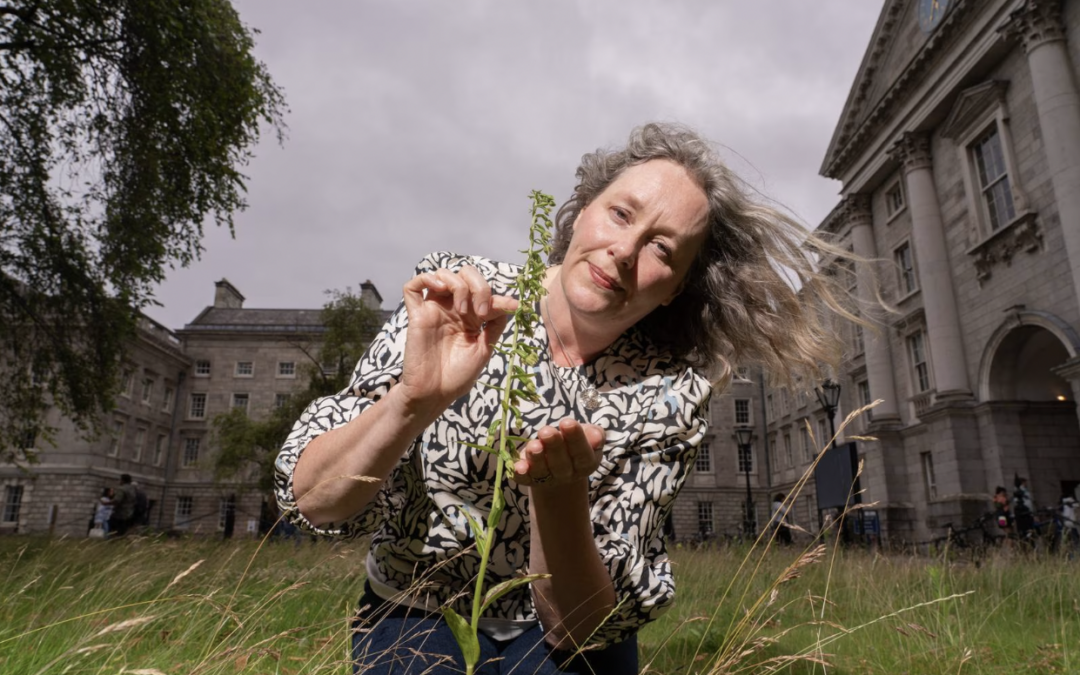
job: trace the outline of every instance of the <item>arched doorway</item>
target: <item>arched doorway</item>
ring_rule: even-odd
[[[982,440],[986,451],[988,488],[1003,485],[1012,492],[1015,476],[1027,477],[1038,507],[1055,507],[1062,494],[1074,491],[1080,482],[1080,424],[1074,392],[1071,384],[1054,370],[1076,356],[1075,334],[1066,324],[1044,314],[1023,313],[1000,328],[989,343],[984,357],[981,388],[983,396]]]

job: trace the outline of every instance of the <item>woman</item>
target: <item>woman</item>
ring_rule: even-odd
[[[734,363],[757,361],[778,372],[813,371],[836,352],[831,330],[820,322],[819,301],[843,314],[825,277],[816,274],[804,246],[806,232],[777,211],[749,200],[748,192],[700,136],[680,126],[650,124],[634,131],[626,148],[585,155],[573,197],[560,209],[534,343],[545,357],[535,367],[541,401],[521,404],[527,441],[514,465],[486,582],[488,587],[526,572],[551,576],[506,594],[490,607],[481,625],[484,673],[637,672],[636,631],[671,606],[675,586],[662,539],[663,525],[707,428],[710,374],[725,382]],[[353,655],[358,672],[461,672],[461,657],[446,625],[431,612],[448,603],[467,617],[479,558],[465,513],[486,522],[496,459],[465,444],[481,442],[499,406],[491,386],[502,383],[506,360],[490,346],[502,337],[517,301],[510,294],[517,266],[439,252],[424,259],[404,289],[404,302],[363,356],[347,391],[314,402],[298,422],[277,461],[277,494],[282,508],[301,528],[344,537],[373,533]],[[797,295],[774,264],[799,274],[803,288]]]

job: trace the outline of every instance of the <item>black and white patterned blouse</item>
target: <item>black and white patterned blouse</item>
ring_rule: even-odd
[[[688,473],[707,428],[707,406],[712,387],[706,377],[685,366],[676,365],[637,330],[631,329],[584,368],[563,368],[550,363],[546,331],[539,325],[532,339],[544,356],[535,367],[540,403],[520,403],[527,429],[514,431],[519,436],[534,437],[537,429],[568,417],[605,428],[606,438],[602,462],[588,480],[595,543],[614,583],[618,606],[592,640],[600,645],[623,639],[665,611],[675,598],[673,576],[662,537],[663,523]],[[496,387],[502,383],[506,368],[504,356],[496,352],[470,392],[452,404],[411,446],[370,504],[351,519],[317,528],[296,511],[292,475],[298,456],[315,436],[347,423],[385,395],[402,375],[407,316],[403,304],[385,325],[358,364],[349,387],[341,393],[315,400],[297,422],[276,461],[276,496],[289,520],[306,531],[345,538],[372,533],[367,570],[374,587],[407,591],[421,581],[428,603],[451,603],[463,617],[471,614],[471,593],[480,558],[463,511],[485,524],[492,498],[497,457],[468,447],[464,442],[482,444],[499,407]],[[525,572],[529,564],[529,493],[512,481],[503,481],[506,507],[500,519],[486,583],[487,587]],[[443,252],[427,256],[417,267],[416,274],[471,264],[488,280],[495,294],[512,295],[519,266]],[[521,587],[497,600],[484,615],[497,624],[513,625],[537,620],[529,588]],[[592,412],[579,403],[578,394],[587,387],[585,377],[601,393],[601,406]]]

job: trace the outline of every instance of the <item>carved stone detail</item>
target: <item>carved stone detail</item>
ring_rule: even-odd
[[[1002,264],[1009,267],[1014,256],[1019,252],[1035,253],[1042,249],[1043,233],[1033,212],[1022,216],[1004,230],[999,232],[969,252],[973,255],[977,279],[981,287],[991,276],[994,268]]]
[[[932,159],[929,134],[922,132],[909,132],[903,133],[891,147],[889,151],[891,157],[903,165],[905,171],[910,171],[922,168],[930,168],[932,164]]]
[[[1061,0],[1028,0],[1023,6],[1011,13],[1005,23],[998,28],[998,33],[1008,39],[1018,39],[1027,53],[1047,42],[1062,40],[1066,39],[1062,13]]]
[[[839,215],[841,221],[853,227],[864,225],[868,226],[872,224],[872,214],[870,198],[869,194],[859,193],[856,193],[846,196],[842,203]]]

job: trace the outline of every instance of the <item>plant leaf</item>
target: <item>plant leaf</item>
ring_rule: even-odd
[[[463,515],[473,531],[479,552],[483,555],[487,547],[487,537],[482,524],[477,521],[468,511],[463,508],[459,510]]]
[[[489,605],[510,591],[520,586],[540,579],[549,578],[551,574],[534,574],[514,578],[497,584],[488,590],[482,603],[481,614],[487,609]]]
[[[442,612],[444,619],[450,628],[459,646],[468,665],[473,666],[478,662],[480,649],[477,637],[470,624],[450,607],[443,607]]]

